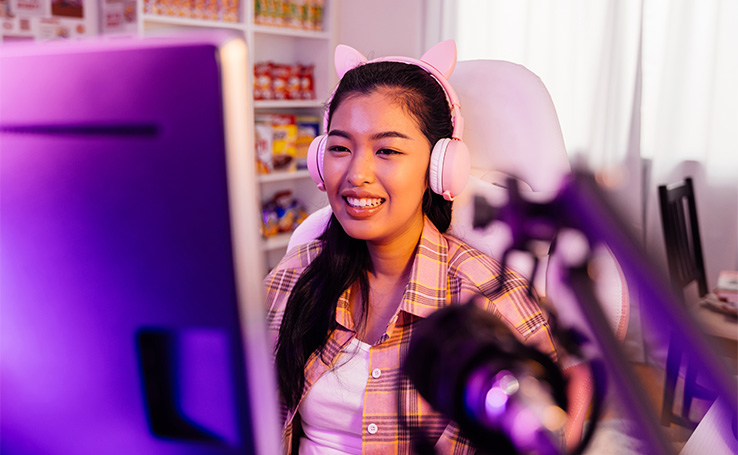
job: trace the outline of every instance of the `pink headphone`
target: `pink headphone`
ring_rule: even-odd
[[[406,57],[384,57],[367,62],[367,58],[350,46],[338,45],[335,52],[334,59],[337,75],[341,78],[349,70],[361,64],[380,62],[401,62],[421,67],[437,80],[444,90],[452,112],[453,132],[451,138],[442,138],[433,147],[430,161],[429,178],[432,191],[443,196],[447,200],[451,201],[460,194],[466,185],[470,171],[470,158],[468,149],[462,138],[464,122],[460,110],[460,105],[457,95],[448,81],[456,62],[456,45],[452,39],[435,45],[418,60]],[[308,151],[307,161],[309,173],[320,190],[325,191],[323,175],[323,163],[328,125],[328,111],[324,117],[324,133],[313,140]]]

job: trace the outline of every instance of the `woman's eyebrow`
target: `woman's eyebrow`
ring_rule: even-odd
[[[373,134],[370,138],[372,140],[377,140],[387,138],[393,138],[410,139],[410,137],[402,133],[395,131],[384,131]],[[330,136],[335,136],[342,137],[346,139],[350,139],[353,137],[348,132],[341,130],[334,129],[327,134]]]
[[[372,140],[377,140],[387,138],[393,138],[410,139],[410,137],[402,133],[395,131],[384,131],[386,132],[381,132],[373,134],[371,137]]]
[[[351,135],[349,133],[342,130],[333,129],[328,132],[328,136],[338,136],[347,139],[351,139]]]

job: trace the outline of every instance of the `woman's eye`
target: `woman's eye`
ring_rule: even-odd
[[[390,149],[381,149],[377,151],[377,155],[388,157],[389,156],[398,155],[401,153],[400,152]]]
[[[331,152],[336,152],[340,153],[342,152],[346,152],[350,151],[346,147],[338,145],[334,145],[332,146],[331,146],[327,149]]]

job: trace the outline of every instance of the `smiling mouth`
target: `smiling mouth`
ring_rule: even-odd
[[[373,208],[379,206],[386,200],[382,198],[360,198],[346,197],[345,199],[350,207],[357,208]]]

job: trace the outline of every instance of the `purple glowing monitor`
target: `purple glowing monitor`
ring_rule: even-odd
[[[261,280],[264,268],[258,249],[258,206],[252,154],[249,74],[245,41],[229,35],[199,35],[190,37],[2,45],[0,55],[0,454],[271,454],[279,452],[274,380],[266,341]]]

